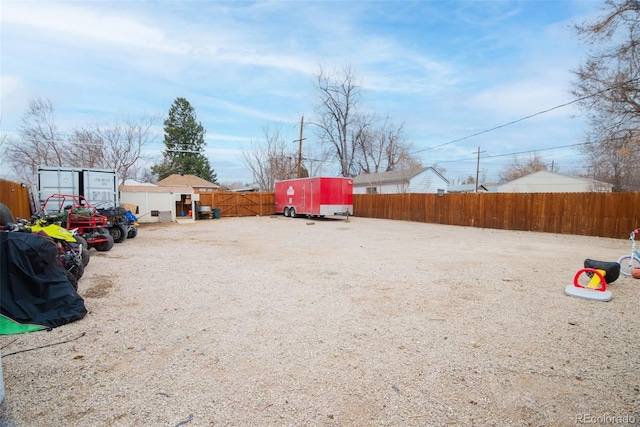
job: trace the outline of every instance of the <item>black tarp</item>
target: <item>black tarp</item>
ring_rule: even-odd
[[[68,280],[64,269],[57,258],[57,248],[52,242],[37,234],[17,232],[0,232],[0,310],[1,314],[21,324],[40,325],[49,328],[57,327],[82,318],[86,315],[87,311],[82,298],[76,291]]]

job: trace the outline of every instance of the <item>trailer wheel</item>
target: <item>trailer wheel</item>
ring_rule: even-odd
[[[294,207],[291,207],[289,212],[289,216],[292,218],[295,218],[296,216],[296,211]]]
[[[284,217],[288,217],[289,215],[289,208],[287,207],[285,207],[283,211],[283,213]]]

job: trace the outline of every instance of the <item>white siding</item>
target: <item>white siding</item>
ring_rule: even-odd
[[[376,194],[389,194],[406,193],[406,185],[398,184],[380,184],[374,185],[375,184],[370,184],[366,186],[353,186],[353,194],[367,194],[367,188],[376,188]]]
[[[437,193],[439,189],[447,191],[448,183],[446,182],[431,169],[428,169],[412,178],[406,192],[411,193]]]
[[[151,216],[151,211],[171,211],[171,221],[176,221],[175,202],[175,198],[174,193],[166,192],[129,192],[123,191],[121,194],[121,202],[136,205],[138,206],[139,212],[136,216],[138,217],[140,223],[146,223],[159,222],[159,217],[155,216]]]
[[[363,186],[355,186],[354,184],[353,190],[353,194],[367,194],[367,187]]]
[[[597,191],[604,192],[610,192],[611,188],[608,184],[581,178],[575,177],[544,171],[541,171],[525,176],[499,186],[497,192],[524,193],[540,193],[563,192],[593,192]]]
[[[412,177],[409,171],[401,172],[387,172],[379,174],[363,175],[354,180],[353,194],[368,194],[367,189],[375,188],[375,193],[380,194],[417,193],[438,193],[438,189],[446,192],[449,183],[438,173],[432,168],[425,168],[422,172]],[[393,173],[392,179],[388,176]],[[367,178],[370,182],[364,182]]]

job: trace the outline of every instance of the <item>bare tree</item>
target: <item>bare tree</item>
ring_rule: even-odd
[[[158,117],[146,115],[137,120],[130,117],[124,117],[119,123],[112,127],[95,125],[94,132],[97,139],[102,141],[103,153],[103,164],[109,168],[115,169],[122,183],[128,178],[135,178],[136,173],[135,166],[140,160],[149,160],[149,157],[144,155],[144,148],[156,138],[152,131],[152,127],[158,122]]]
[[[100,168],[104,167],[104,152],[105,148],[104,143],[96,134],[92,128],[79,128],[73,130],[68,140],[72,148],[67,156],[68,161],[66,166],[72,166],[94,168]]]
[[[596,180],[607,182],[613,185],[612,189],[614,192],[625,191],[632,191],[640,189],[640,168],[637,166],[640,159],[637,152],[640,147],[638,139],[640,135],[635,136],[633,132],[629,132],[626,137],[613,138],[595,141],[589,137],[586,144],[583,148],[583,152],[587,154],[589,161],[586,171],[578,171],[577,175]]]
[[[316,111],[317,119],[314,123],[320,130],[320,140],[331,147],[333,155],[340,165],[340,172],[342,176],[353,176],[357,174],[357,166],[355,162],[356,145],[353,141],[357,134],[356,123],[363,120],[357,116],[357,108],[360,101],[360,86],[356,83],[356,79],[349,67],[344,67],[340,76],[328,73],[321,68],[316,77],[316,89],[319,97]]]
[[[252,173],[255,183],[259,185],[261,190],[266,191],[273,191],[275,187],[275,181],[285,179],[293,178],[297,176],[297,154],[293,151],[287,148],[287,145],[281,136],[282,127],[279,125],[273,127],[268,124],[263,127],[264,140],[259,142],[252,142],[250,150],[247,151],[243,150],[240,159],[243,163]]]
[[[513,163],[504,171],[500,174],[500,182],[503,183],[543,170],[548,170],[548,165],[539,157],[537,153],[531,153],[528,158],[524,159],[518,157],[517,155],[513,157]]]
[[[405,138],[403,125],[397,126],[392,123],[388,115],[382,121],[375,112],[366,112],[360,107],[361,91],[350,68],[345,67],[340,74],[336,75],[325,72],[321,67],[318,73],[315,85],[319,100],[316,110],[317,121],[313,122],[320,130],[319,135],[321,143],[330,147],[329,154],[340,164],[340,173],[344,176],[354,176],[363,173],[375,173],[410,168],[420,163],[410,155],[410,145]]]
[[[139,170],[139,162],[151,159],[144,153],[144,148],[152,142],[156,137],[153,133],[153,127],[159,120],[158,116],[144,115],[137,119],[125,115],[119,122],[114,125],[95,124],[91,126],[75,129],[69,139],[69,143],[73,148],[68,155],[67,166],[115,169],[122,185],[127,178],[135,178]]]
[[[136,163],[147,159],[142,149],[155,139],[151,128],[158,121],[157,117],[145,115],[138,119],[126,117],[114,126],[100,125],[82,127],[72,130],[68,136],[64,136],[59,132],[54,119],[54,109],[50,101],[39,98],[31,101],[18,129],[19,137],[7,139],[2,153],[18,176],[27,182],[32,182],[39,166],[98,168],[115,169],[122,182],[132,176]]]
[[[9,164],[18,176],[26,182],[33,182],[38,166],[42,165],[53,166],[63,166],[66,161],[65,155],[69,150],[64,140],[60,134],[55,123],[55,112],[50,100],[38,98],[29,101],[28,108],[21,120],[18,130],[19,137],[6,139],[3,153]]]
[[[7,138],[7,136],[8,135],[4,134],[0,137],[0,150],[1,150]],[[2,126],[2,118],[0,114],[0,129]]]
[[[410,154],[411,146],[406,140],[404,135],[403,125],[395,126],[389,122],[388,115],[379,128],[372,128],[371,124],[367,122],[360,122],[355,138],[357,161],[359,168],[359,173],[363,173],[367,174],[398,170],[403,170],[412,171],[421,167],[420,161]]]
[[[141,165],[137,164],[132,169],[132,178],[142,182],[146,182],[153,183],[157,182],[157,177],[151,171],[149,167],[145,167]]]
[[[590,48],[589,54],[586,60],[574,73],[576,78],[573,84],[572,94],[581,100],[579,104],[588,114],[590,125],[583,151],[590,163],[589,170],[593,178],[613,183],[615,191],[636,190],[640,189],[637,185],[640,175],[640,170],[634,166],[640,161],[640,135],[638,131],[640,124],[640,27],[640,3],[636,0],[605,0],[602,16],[592,22],[586,22],[575,27],[577,34]]]
[[[408,170],[412,171],[422,167],[420,160],[411,154],[412,148],[412,144],[407,141],[404,132],[404,125],[397,126],[390,123],[388,115],[382,126],[377,133],[378,143],[375,145],[384,151],[384,159],[387,171],[398,170]]]

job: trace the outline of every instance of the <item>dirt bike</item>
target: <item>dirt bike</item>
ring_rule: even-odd
[[[34,216],[30,224],[26,228],[30,228],[31,232],[36,233],[41,231],[45,233],[54,240],[66,243],[77,252],[80,252],[80,256],[84,267],[90,262],[90,254],[85,239],[77,234],[76,230],[69,230],[56,224],[50,223],[43,219],[38,218]]]

